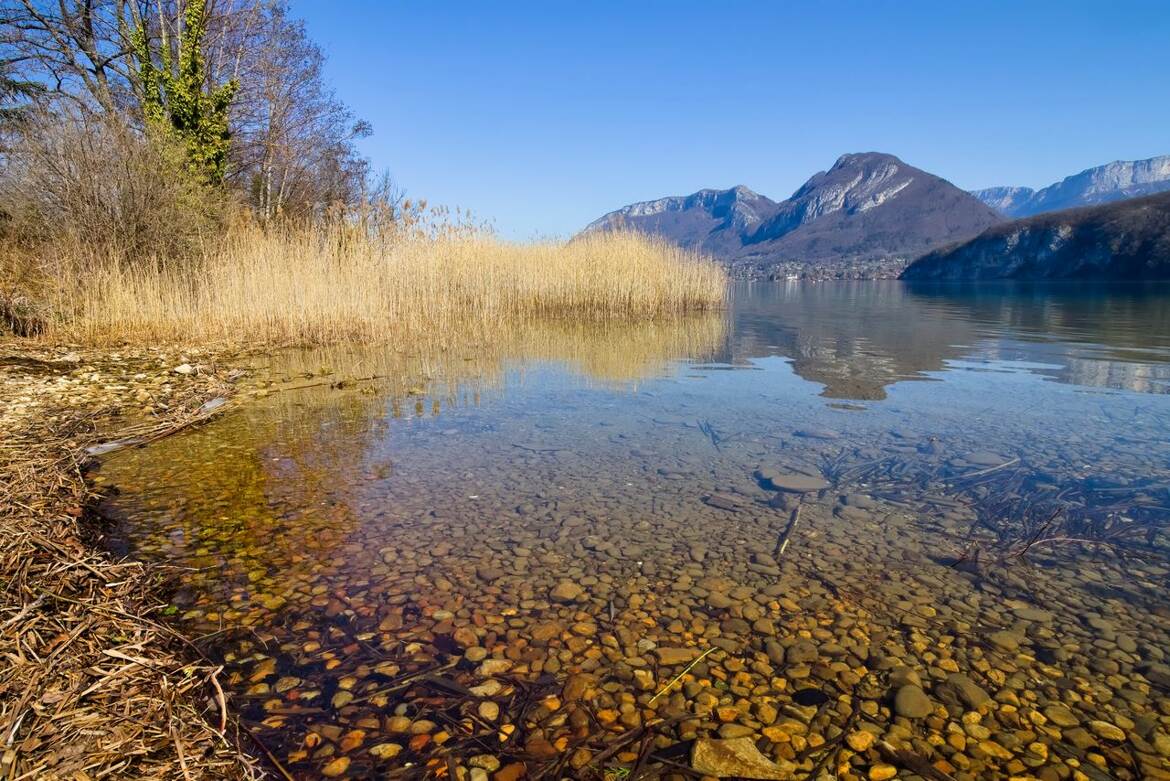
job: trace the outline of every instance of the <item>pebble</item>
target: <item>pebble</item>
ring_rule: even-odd
[[[990,695],[966,674],[956,672],[947,676],[945,682],[939,686],[938,691],[942,692],[941,696],[947,692],[954,692],[958,699],[969,708],[977,709],[991,700]]]
[[[402,752],[402,746],[395,743],[381,743],[371,747],[368,752],[376,758],[384,760],[392,759]]]
[[[1080,720],[1073,711],[1061,704],[1052,704],[1043,709],[1044,716],[1050,721],[1059,727],[1065,728],[1079,726]]]
[[[1105,740],[1120,743],[1126,741],[1126,733],[1121,729],[1115,725],[1105,721],[1099,720],[1090,720],[1088,724],[1089,729],[1099,737]]]
[[[1018,650],[1020,643],[1020,636],[1014,633],[1007,631],[996,631],[987,635],[988,640],[1000,649],[1006,651],[1014,651]]]
[[[329,777],[337,777],[345,774],[348,769],[351,762],[350,757],[342,756],[334,759],[327,763],[321,770],[322,775]]]
[[[1013,611],[1018,618],[1028,621],[1049,624],[1055,619],[1053,612],[1036,608],[1024,607],[1026,608],[1018,608]]]
[[[489,754],[481,754],[472,756],[467,763],[472,767],[482,769],[490,773],[499,769],[501,764],[499,759],[493,755]]]
[[[582,588],[574,582],[566,580],[562,580],[550,591],[550,596],[554,601],[566,603],[573,602],[580,600],[584,593]]]
[[[786,649],[785,657],[788,664],[801,664],[815,661],[818,657],[818,651],[816,645],[810,641],[805,640],[801,640]]]
[[[899,688],[896,693],[894,703],[894,709],[897,714],[906,718],[917,719],[925,718],[933,712],[933,706],[929,698],[920,686],[908,684]]]
[[[695,648],[673,647],[662,647],[654,649],[660,664],[667,666],[683,665],[688,664],[695,659],[699,652]]]

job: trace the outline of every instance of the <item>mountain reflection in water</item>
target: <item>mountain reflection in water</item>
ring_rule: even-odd
[[[880,401],[890,385],[903,380],[926,379],[955,359],[1024,361],[1036,364],[1035,371],[1062,382],[1151,393],[1170,393],[1170,284],[1081,285],[1060,283],[907,284],[896,282],[833,282],[747,285],[735,290],[734,323],[726,360],[737,363],[773,354],[788,358],[801,378],[824,385],[823,397]]]

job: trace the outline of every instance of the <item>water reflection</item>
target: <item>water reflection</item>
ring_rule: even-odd
[[[830,398],[884,400],[889,386],[899,381],[921,379],[946,368],[947,362],[962,358],[983,358],[1045,364],[1037,371],[1056,380],[1075,384],[1157,393],[1170,393],[1170,286],[1162,284],[1130,284],[1082,286],[1056,283],[987,283],[979,285],[909,285],[897,282],[843,282],[835,283],[744,286],[736,291],[733,334],[726,359],[737,363],[767,355],[787,356],[800,376],[824,386],[822,395]]]

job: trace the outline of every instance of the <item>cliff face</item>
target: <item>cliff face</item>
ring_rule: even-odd
[[[911,264],[902,274],[902,279],[1056,279],[1067,278],[1126,279],[1170,279],[1170,192],[1103,205],[1049,213],[993,227],[970,241],[928,253]]]
[[[1039,190],[1022,187],[997,187],[974,191],[973,195],[989,206],[1010,217],[1024,217],[1052,211],[1117,201],[1170,190],[1170,155],[1134,161],[1118,161],[1088,169]]]
[[[842,155],[830,169],[814,175],[788,199],[777,203],[742,186],[726,190],[702,190],[689,196],[672,197],[632,204],[610,213],[588,225],[584,231],[628,229],[657,234],[677,244],[706,251],[734,268],[765,269],[783,264],[839,264],[857,261],[904,261],[942,244],[971,236],[1003,219],[993,209],[941,178],[907,164],[891,154],[861,153]]]

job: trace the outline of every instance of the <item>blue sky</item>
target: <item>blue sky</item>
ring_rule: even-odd
[[[328,73],[340,96],[375,127],[363,148],[378,167],[388,169],[409,195],[470,209],[511,238],[569,235],[599,215],[632,201],[742,184],[780,200],[844,152],[884,150],[968,189],[1001,184],[1040,186],[1099,163],[1170,153],[1170,2],[1078,1],[788,2],[391,2],[384,0],[292,0],[292,6],[329,57]]]

